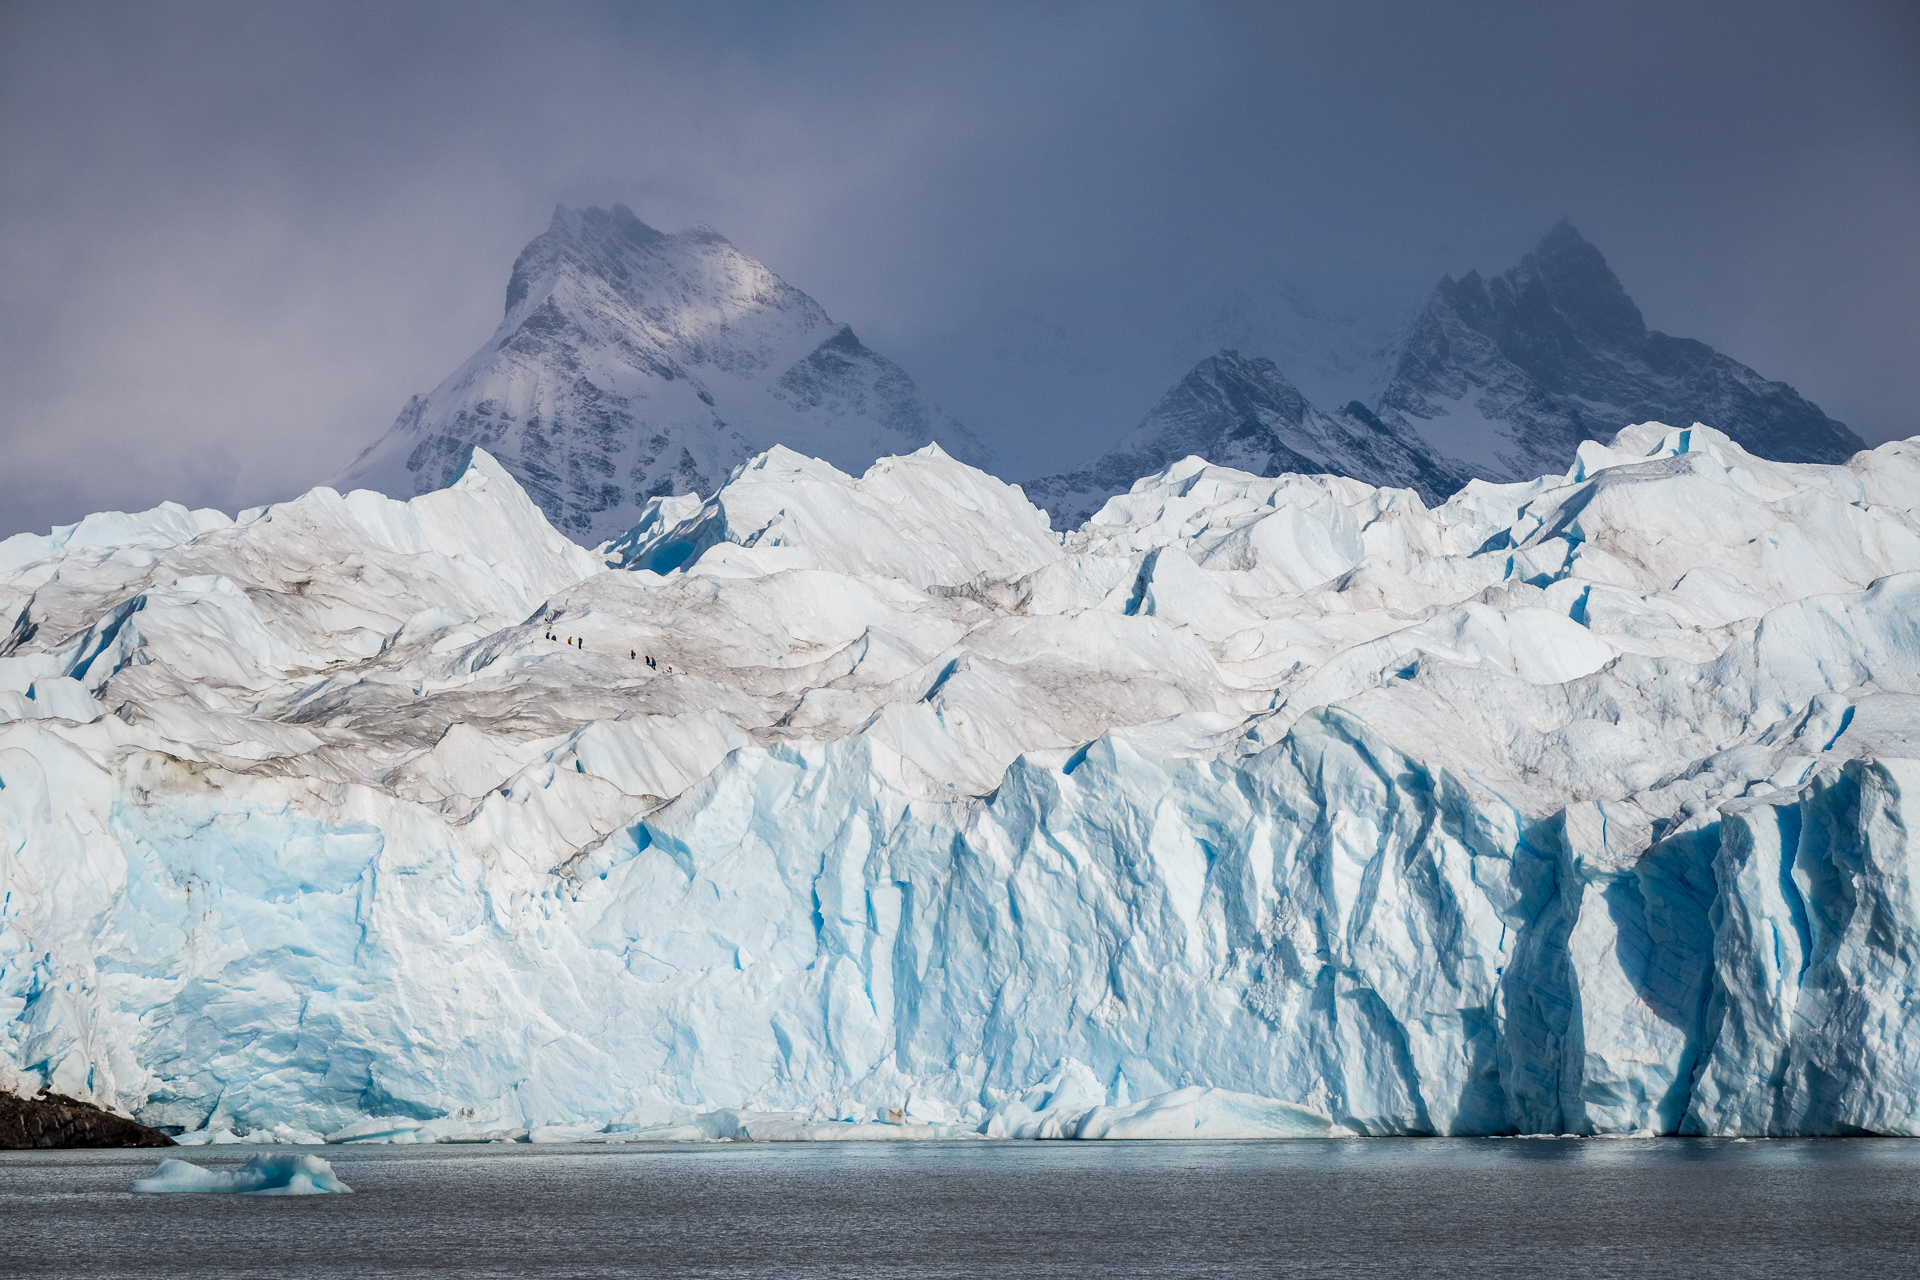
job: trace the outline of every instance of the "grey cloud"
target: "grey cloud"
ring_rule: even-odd
[[[1017,477],[1100,450],[1212,345],[1257,343],[1323,400],[1367,380],[1366,360],[1444,271],[1503,269],[1563,213],[1602,247],[1654,326],[1707,340],[1801,390],[1872,439],[1911,433],[1919,382],[1920,18],[1906,5],[1653,4],[1473,5],[76,5],[0,7],[0,433],[0,534],[168,498],[235,508],[318,483],[482,342],[498,318],[509,263],[557,203],[625,202],[656,226],[710,223],[821,301],[1005,452]]]

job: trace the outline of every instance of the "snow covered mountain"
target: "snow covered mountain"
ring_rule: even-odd
[[[1432,450],[1482,479],[1516,481],[1567,466],[1582,440],[1609,438],[1625,424],[1652,419],[1711,422],[1755,455],[1782,461],[1840,463],[1865,446],[1861,439],[1783,383],[1772,382],[1703,343],[1650,330],[1598,250],[1562,219],[1516,267],[1489,280],[1472,271],[1460,281],[1444,278],[1417,319],[1377,409],[1380,418],[1419,435]]]
[[[992,454],[976,436],[925,400],[903,369],[867,347],[812,300],[706,227],[665,235],[617,204],[612,210],[558,208],[548,230],[525,248],[512,268],[503,322],[488,343],[432,393],[411,400],[391,429],[356,458],[337,483],[408,497],[444,487],[476,445],[495,455],[560,530],[589,546],[619,536],[639,519],[649,497],[712,492],[734,467],[777,443],[859,470],[880,455],[911,450],[934,439],[970,463],[990,464]]]
[[[1270,360],[1226,350],[1201,362],[1167,394],[1139,426],[1089,467],[1032,481],[1024,486],[1027,496],[1050,512],[1056,528],[1078,528],[1113,495],[1125,492],[1137,480],[1191,455],[1267,478],[1287,473],[1347,475],[1377,485],[1411,488],[1436,505],[1468,478],[1466,473],[1433,453],[1418,434],[1382,420],[1356,402],[1331,415],[1313,407]]]
[[[1285,471],[1322,472],[1415,489],[1430,502],[1441,502],[1469,477],[1511,483],[1567,468],[1582,440],[1605,440],[1629,424],[1652,420],[1711,422],[1759,457],[1792,462],[1842,463],[1865,444],[1784,383],[1772,382],[1703,343],[1651,331],[1597,250],[1564,219],[1517,266],[1497,278],[1444,279],[1410,329],[1375,411],[1356,401],[1329,415],[1312,407],[1271,362],[1226,351],[1200,362],[1130,434],[1088,467],[1031,481],[1024,488],[1064,528],[1075,528],[1136,479],[1189,454],[1270,477]]]
[[[236,518],[169,506],[0,541],[0,1017],[0,1087],[53,1086],[211,1141],[682,1137],[1139,1137],[1431,1132],[1920,1133],[1920,593],[1920,440],[1887,445],[1837,466],[1764,462],[1713,429],[1646,425],[1580,448],[1569,472],[1509,486],[1473,481],[1442,505],[1342,477],[1258,476],[1186,458],[1145,479],[1065,538],[1018,491],[929,447],[854,477],[782,448],[756,458],[706,501],[666,500],[603,561],[561,536],[501,464],[477,450],[450,488],[403,501],[326,489]]]

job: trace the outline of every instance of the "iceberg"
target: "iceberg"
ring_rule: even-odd
[[[1259,1139],[1325,1137],[1346,1133],[1323,1115],[1308,1108],[1256,1096],[1197,1086],[1191,1086],[1123,1107],[1095,1107],[1081,1119],[1073,1136],[1080,1139],[1187,1140]]]
[[[424,1127],[420,1121],[406,1117],[389,1117],[367,1116],[323,1137],[326,1144],[342,1144],[362,1142],[379,1143],[405,1143],[417,1141],[419,1132]]]
[[[1920,440],[1890,443],[1837,466],[1763,461],[1709,427],[1645,424],[1582,446],[1567,474],[1464,488],[1443,504],[1338,476],[1255,476],[1188,457],[1142,480],[1061,535],[1021,492],[930,447],[853,477],[779,449],[743,465],[708,499],[657,504],[629,535],[589,552],[558,534],[510,476],[478,448],[450,488],[403,501],[326,489],[230,519],[169,508],[0,543],[0,1086],[88,1097],[199,1141],[434,1141],[1212,1137],[1496,1133],[1920,1134],[1920,902],[1911,894],[1920,787]]]
[[[135,1182],[131,1190],[137,1193],[217,1193],[274,1196],[350,1193],[353,1189],[339,1180],[326,1160],[317,1157],[286,1154],[263,1154],[254,1156],[236,1170],[210,1169],[177,1159],[162,1160],[155,1174]]]
[[[993,1138],[1087,1140],[1197,1140],[1301,1138],[1351,1135],[1350,1131],[1311,1108],[1274,1099],[1203,1086],[1186,1086],[1134,1102],[1107,1104],[1107,1093],[1087,1065],[1070,1058],[1036,1086],[1006,1099],[986,1115],[978,1130]]]

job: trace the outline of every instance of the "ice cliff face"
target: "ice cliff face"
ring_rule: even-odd
[[[990,463],[990,452],[974,435],[927,401],[904,371],[860,342],[850,327],[831,320],[818,304],[704,226],[674,234],[659,233],[618,204],[612,209],[556,210],[551,226],[520,253],[507,287],[505,319],[486,345],[434,391],[409,403],[387,434],[363,451],[338,483],[408,497],[444,487],[476,445],[494,454],[560,530],[589,546],[620,535],[636,522],[650,497],[712,492],[733,467],[779,442],[858,470],[882,454],[907,451],[935,439],[972,463]]]
[[[1357,402],[1332,415],[1313,407],[1269,359],[1244,357],[1230,349],[1200,362],[1156,407],[1138,427],[1089,467],[1032,481],[1024,487],[1031,499],[1049,511],[1058,528],[1078,528],[1114,494],[1126,492],[1133,482],[1192,455],[1267,478],[1286,473],[1347,475],[1377,485],[1412,488],[1436,505],[1467,479],[1469,474],[1436,455],[1414,431],[1382,421]]]
[[[880,461],[858,480],[785,450],[754,459],[706,502],[664,500],[602,561],[562,538],[501,466],[479,451],[450,488],[404,501],[325,490],[235,519],[170,506],[0,543],[0,911],[0,1085],[47,1085],[191,1131],[425,1137],[665,1126],[669,1134],[818,1136],[836,1120],[888,1114],[1013,1135],[1293,1132],[1920,1132],[1920,898],[1920,441],[1891,444],[1836,466],[1766,463],[1715,431],[1644,426],[1581,447],[1571,472],[1514,485],[1470,484],[1442,506],[1342,477],[1261,476],[1181,459],[1062,538],[1017,491],[932,449]]]
[[[1488,280],[1476,273],[1442,281],[1414,325],[1378,408],[1380,418],[1417,434],[1430,448],[1484,480],[1517,481],[1566,466],[1583,440],[1605,440],[1625,424],[1653,419],[1712,422],[1755,455],[1790,462],[1844,463],[1864,442],[1783,383],[1772,382],[1703,343],[1650,330],[1598,250],[1563,219],[1515,268]]]

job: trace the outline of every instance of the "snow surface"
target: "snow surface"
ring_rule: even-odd
[[[164,507],[0,543],[0,928],[0,1085],[56,1088],[216,1142],[1228,1136],[1340,1133],[1920,1132],[1920,1017],[1909,1002],[1920,939],[1911,833],[1920,821],[1920,440],[1889,444],[1838,466],[1761,462],[1711,429],[1643,425],[1581,448],[1567,476],[1468,486],[1442,506],[1337,476],[1262,478],[1185,458],[1059,536],[1017,490],[929,448],[850,477],[781,449],[743,464],[712,498],[651,503],[638,531],[590,553],[566,540],[482,450],[449,489],[403,501],[326,489],[234,519]]]
[[[275,1196],[350,1193],[353,1189],[337,1178],[328,1161],[317,1157],[277,1153],[265,1153],[253,1156],[237,1170],[210,1169],[177,1159],[163,1160],[154,1175],[136,1181],[131,1189],[137,1193],[217,1193]]]

